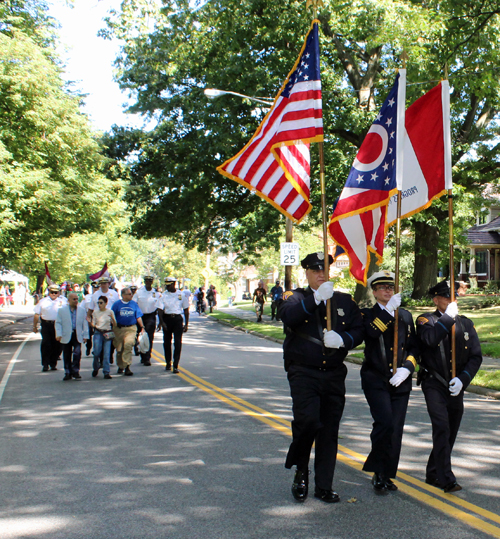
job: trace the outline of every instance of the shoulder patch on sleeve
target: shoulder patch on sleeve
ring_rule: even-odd
[[[283,296],[283,300],[287,300],[289,297],[293,295],[293,292],[292,291],[288,291],[286,292],[285,292]]]
[[[420,317],[417,319],[417,323],[421,325],[422,325],[429,322],[430,321],[426,318],[424,317]]]

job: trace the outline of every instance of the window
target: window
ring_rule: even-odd
[[[485,250],[483,251],[476,251],[476,273],[479,274],[487,274],[487,251]]]

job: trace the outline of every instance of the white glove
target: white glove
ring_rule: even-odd
[[[332,330],[333,331],[328,331],[324,333],[324,343],[325,347],[330,348],[339,348],[344,347],[344,343],[342,337],[336,332]]]
[[[451,318],[455,319],[458,313],[458,306],[456,302],[453,302],[449,304],[445,311],[445,314],[449,315]]]
[[[457,377],[455,377],[450,381],[449,386],[449,390],[452,396],[458,396],[461,390],[462,390],[463,384],[461,380]]]
[[[401,293],[396,293],[398,294],[394,294],[385,307],[391,313],[397,309],[398,309],[401,304]]]
[[[404,367],[399,367],[396,372],[389,381],[389,383],[395,387],[397,387],[405,380],[409,377],[411,373],[410,370]]]
[[[318,304],[322,301],[325,301],[329,299],[333,296],[333,289],[334,285],[332,281],[328,281],[322,284],[321,284],[319,288],[314,292],[314,296],[317,304]]]

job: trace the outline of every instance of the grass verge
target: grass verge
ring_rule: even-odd
[[[238,318],[226,313],[216,312],[207,315],[219,320],[223,320],[228,322],[234,326],[243,328],[246,332],[254,331],[268,337],[270,337],[282,340],[284,339],[283,329],[279,326],[275,326],[263,323],[259,323]]]
[[[500,371],[489,371],[479,370],[474,378],[471,383],[478,386],[498,391],[500,391]]]

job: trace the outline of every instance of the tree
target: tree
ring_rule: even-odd
[[[58,242],[76,232],[90,232],[98,229],[104,217],[110,218],[113,201],[121,195],[122,183],[108,180],[101,172],[104,160],[98,142],[96,133],[92,131],[87,117],[79,111],[80,98],[69,93],[65,88],[52,44],[52,22],[44,14],[45,2],[16,0],[2,3],[0,7],[6,18],[0,26],[0,254],[4,264],[12,265],[23,272],[32,273],[43,269],[43,263],[57,248]]]
[[[206,86],[228,89],[249,95],[274,96],[296,58],[310,21],[303,3],[290,1],[279,4],[265,0],[217,0],[193,7],[186,1],[157,3],[151,0],[125,0],[120,11],[109,19],[109,31],[126,41],[117,63],[120,86],[130,90],[137,99],[131,109],[157,121],[156,127],[149,132],[119,132],[111,139],[124,148],[133,141],[132,151],[121,156],[122,162],[131,156],[129,203],[134,213],[133,231],[147,237],[166,235],[201,249],[214,245],[244,253],[250,263],[249,252],[259,253],[267,244],[277,246],[279,230],[284,228],[281,216],[249,192],[217,175],[215,167],[240,150],[252,135],[264,113],[259,106],[227,96],[208,103],[202,91]],[[494,169],[498,146],[490,147],[498,129],[494,120],[498,106],[498,79],[493,69],[498,63],[498,3],[491,0],[481,3],[470,1],[353,0],[349,3],[330,0],[319,15],[322,28],[322,78],[324,101],[325,151],[328,204],[332,204],[340,192],[354,156],[394,78],[403,50],[409,54],[408,73],[408,103],[412,102],[439,81],[447,65],[453,87],[452,104],[455,171],[456,180],[470,192],[478,191],[484,180],[478,171]],[[434,207],[405,224],[415,236],[418,254],[422,244],[429,245],[425,234],[437,223],[445,223],[440,208]],[[439,246],[436,242],[422,260],[431,264],[421,273],[434,279]],[[319,223],[319,188],[313,179],[311,200],[315,208],[305,226]],[[423,281],[417,272],[417,291]],[[148,13],[149,26],[144,25],[144,13]],[[433,235],[443,239],[446,235],[439,233]]]

